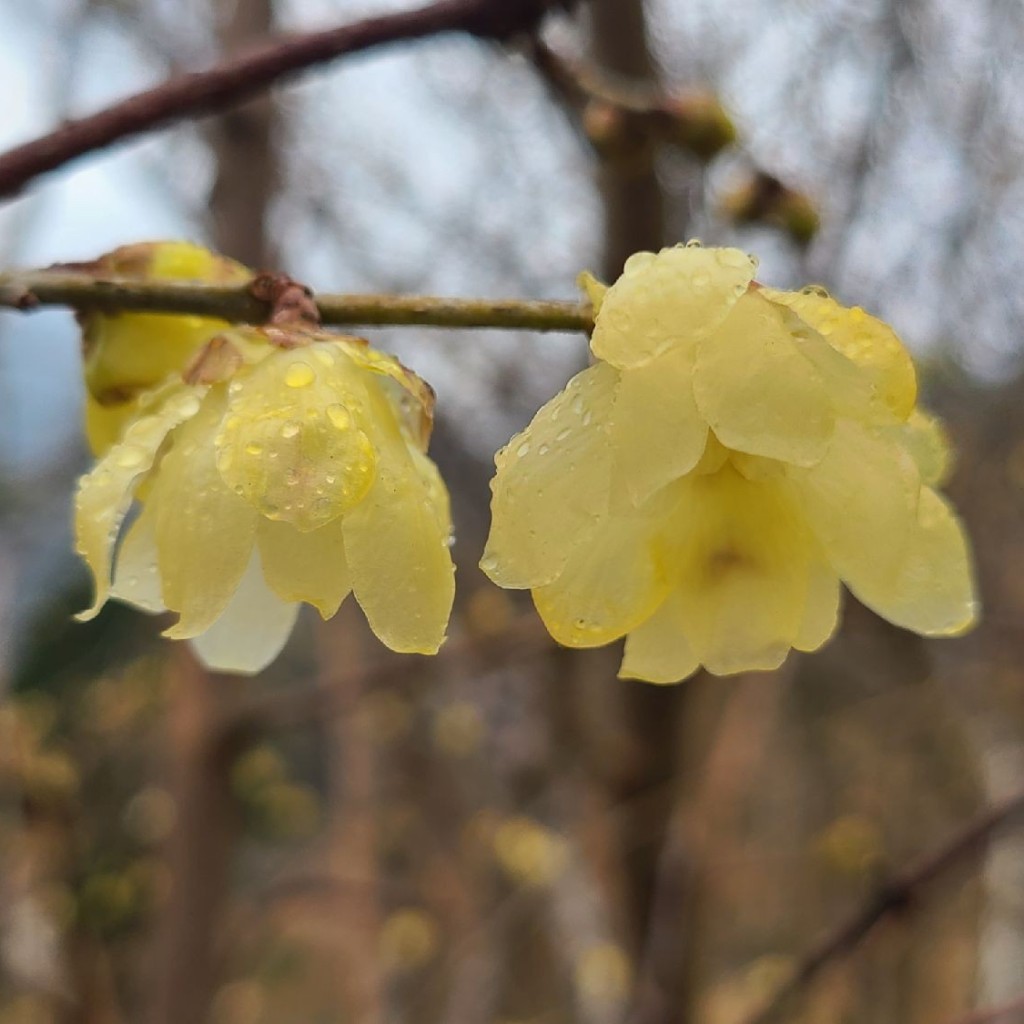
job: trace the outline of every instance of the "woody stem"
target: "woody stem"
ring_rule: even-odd
[[[65,306],[76,310],[109,313],[142,311],[209,316],[240,323],[265,323],[272,315],[272,304],[253,295],[249,287],[174,281],[143,281],[97,276],[76,271],[40,270],[0,273],[0,306],[25,311],[44,306]],[[314,298],[323,324],[345,327],[407,325],[450,328],[487,328],[538,331],[589,332],[594,325],[590,304],[561,301],[506,299],[474,299],[376,294],[320,294]]]

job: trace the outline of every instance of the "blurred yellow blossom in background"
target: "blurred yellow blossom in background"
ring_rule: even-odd
[[[496,457],[491,532],[481,566],[499,586],[531,589],[538,611],[555,639],[568,646],[589,648],[628,636],[620,675],[656,682],[678,682],[702,665],[717,675],[778,666],[792,647],[810,652],[825,643],[837,625],[841,580],[866,605],[896,624],[926,635],[955,635],[969,628],[977,614],[970,559],[961,524],[936,488],[948,470],[948,446],[938,423],[916,408],[916,376],[910,357],[892,329],[858,308],[846,309],[817,287],[792,294],[763,288],[754,281],[756,261],[741,251],[691,245],[632,256],[621,278],[605,291],[588,275],[582,282],[597,309],[591,347],[599,362],[576,376]]]
[[[152,612],[175,611],[180,619],[165,635],[190,640],[205,664],[224,671],[256,672],[283,648],[303,600],[329,619],[352,590],[379,639],[396,652],[435,653],[443,640],[454,594],[448,494],[435,466],[425,453],[432,422],[433,397],[429,387],[395,360],[372,350],[365,342],[301,326],[223,329],[193,351],[207,325],[175,334],[163,356],[154,355],[149,389],[135,394],[126,424],[92,471],[80,481],[76,504],[76,547],[93,572],[97,597],[83,618],[95,616],[110,595]],[[170,334],[133,338],[138,349],[160,349]],[[125,371],[129,341],[110,374]],[[136,519],[123,529],[134,500],[140,506]]]

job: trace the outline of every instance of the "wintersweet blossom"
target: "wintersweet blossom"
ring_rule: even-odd
[[[529,588],[542,619],[557,642],[574,647],[596,646],[627,636],[620,675],[655,682],[678,682],[702,665],[717,675],[777,667],[792,648],[810,652],[824,644],[836,628],[842,581],[861,601],[892,622],[928,636],[957,635],[970,627],[977,615],[970,558],[961,524],[938,488],[948,468],[948,447],[938,423],[916,407],[916,372],[905,349],[891,328],[858,308],[844,308],[820,289],[781,293],[755,284],[756,262],[742,251],[688,246],[632,256],[622,277],[607,290],[586,279],[597,312],[591,348],[598,361],[577,376],[496,457],[491,532],[481,566],[502,587]]]
[[[213,336],[189,364],[185,377],[173,373],[134,399],[131,419],[91,472],[80,480],[76,505],[76,547],[93,571],[95,602],[81,617],[92,618],[111,595],[150,612],[174,611],[180,618],[164,635],[190,641],[208,666],[227,671],[256,672],[275,658],[288,638],[301,601],[314,605],[325,619],[333,615],[351,590],[376,634],[391,650],[433,654],[443,641],[454,593],[448,494],[434,464],[425,454],[432,421],[433,396],[426,384],[396,361],[353,339],[302,328],[239,328]],[[133,522],[125,527],[133,503],[139,508]]]
[[[79,315],[83,336],[83,368],[86,387],[85,418],[87,436],[94,455],[100,455],[111,445],[138,410],[137,396],[165,380],[169,374],[181,371],[204,343],[230,325],[220,319],[174,314],[88,312]],[[253,278],[251,269],[190,242],[166,241],[130,244],[117,249],[90,263],[73,265],[77,268],[123,279],[195,281],[224,284],[242,284]]]

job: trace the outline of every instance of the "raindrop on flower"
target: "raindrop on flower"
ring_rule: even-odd
[[[306,362],[298,361],[289,366],[285,374],[285,382],[288,387],[297,388],[301,388],[309,386],[315,379],[315,371]]]

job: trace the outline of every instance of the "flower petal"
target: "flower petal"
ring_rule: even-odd
[[[155,534],[156,513],[152,502],[145,502],[135,522],[128,529],[118,549],[110,595],[149,612],[160,613],[167,610],[163,602]]]
[[[737,299],[745,293],[756,271],[757,261],[739,250],[688,246],[663,249],[658,255],[638,253],[627,262],[623,275],[609,288],[602,301],[591,342],[593,355],[623,369],[640,366],[673,347],[692,344],[713,332],[726,318]]]
[[[299,604],[282,601],[265,583],[258,556],[254,552],[233,596],[214,624],[201,634],[191,639],[191,643],[199,658],[208,668],[218,671],[248,674],[256,674],[275,659],[288,640],[299,610]]]
[[[133,492],[138,481],[149,472],[167,435],[198,412],[200,402],[195,390],[181,386],[170,393],[153,413],[141,416],[128,426],[121,441],[111,447],[90,473],[79,480],[75,514],[76,548],[92,570],[96,591],[93,605],[77,617],[83,621],[93,618],[103,606],[109,593],[112,557],[119,530],[131,505]]]
[[[415,462],[389,402],[378,388],[368,387],[374,431],[373,441],[378,455],[376,478],[365,498],[342,518],[344,545],[354,593],[375,635],[392,650],[407,653],[435,654],[443,641],[454,595],[454,572],[448,544],[452,530],[445,509],[438,509],[437,493],[447,491],[431,461]]]
[[[915,521],[920,478],[911,459],[896,445],[871,430],[849,420],[839,420],[831,449],[821,463],[807,471],[790,467],[787,476],[797,491],[809,524],[832,567],[862,601],[870,605],[880,595],[889,593],[905,553],[909,534]]]
[[[286,521],[303,532],[318,529],[360,502],[373,481],[375,453],[366,431],[366,392],[360,373],[343,352],[313,345],[278,351],[232,382],[227,413],[216,439],[217,466],[226,484],[268,519]]]
[[[839,578],[834,570],[824,562],[816,561],[809,566],[808,588],[803,616],[793,641],[793,647],[802,651],[813,651],[824,645],[834,633],[838,624],[842,590]]]
[[[695,352],[690,347],[672,350],[642,367],[624,371],[615,392],[608,432],[613,461],[611,483],[612,495],[626,494],[633,505],[639,505],[662,487],[693,469],[704,452],[708,434],[707,424],[699,413],[693,394],[692,380]]]
[[[492,526],[480,567],[499,586],[521,589],[548,584],[560,574],[575,546],[586,541],[609,505],[611,458],[606,430],[619,371],[601,362],[575,376],[562,391],[538,411],[530,425],[495,456],[497,471],[492,483]]]
[[[261,517],[257,526],[257,541],[266,582],[282,600],[290,602],[306,602],[316,607],[323,619],[332,617],[352,588],[345,556],[342,525],[338,520],[311,532],[300,532],[289,523],[275,522]]]
[[[533,590],[532,595],[537,610],[553,638],[566,646],[579,647],[600,646],[624,635],[648,618],[663,600],[670,586],[666,571],[666,547],[663,536],[671,507],[677,499],[674,493],[657,497],[640,512],[606,516],[587,542],[576,547],[557,580]]]
[[[673,590],[650,618],[629,633],[626,639],[624,655],[618,674],[620,678],[637,679],[660,684],[679,682],[693,674],[700,666],[699,660],[686,639],[683,628],[683,608],[677,591]]]
[[[971,561],[962,525],[949,504],[932,489],[925,487],[921,491],[916,522],[909,536],[904,557],[892,585],[884,590],[880,589],[861,599],[879,614],[895,624],[927,636],[954,636],[966,632],[976,621],[978,610]]]
[[[910,454],[918,468],[923,483],[929,486],[940,486],[947,480],[952,470],[953,454],[951,443],[943,426],[938,418],[916,407],[906,422],[892,428],[887,434],[898,442]]]
[[[782,303],[794,311],[809,325],[826,338],[830,345],[867,372],[878,397],[900,419],[906,419],[915,405],[917,390],[916,373],[909,354],[892,328],[859,307],[848,308],[841,305],[820,289],[811,287],[799,292],[789,292],[763,288],[760,294],[773,302]]]
[[[176,432],[171,449],[161,462],[149,499],[156,509],[155,531],[164,601],[169,608],[180,613],[180,621],[163,634],[174,639],[193,638],[210,628],[226,606],[250,560],[255,537],[256,513],[249,504],[226,486],[216,466],[213,441],[226,406],[222,387],[209,393],[199,412]]]
[[[816,548],[798,508],[783,484],[749,482],[730,466],[713,476],[693,478],[689,483],[690,496],[680,504],[677,526],[680,535],[678,599],[685,635],[697,658],[714,674],[776,668],[783,661],[802,625],[807,600],[809,567]]]
[[[803,466],[813,465],[822,459],[829,446],[835,421],[832,406],[819,373],[798,351],[779,309],[756,294],[749,294],[736,304],[734,311],[717,332],[700,343],[694,374],[694,392],[698,407],[720,440],[730,448]]]

